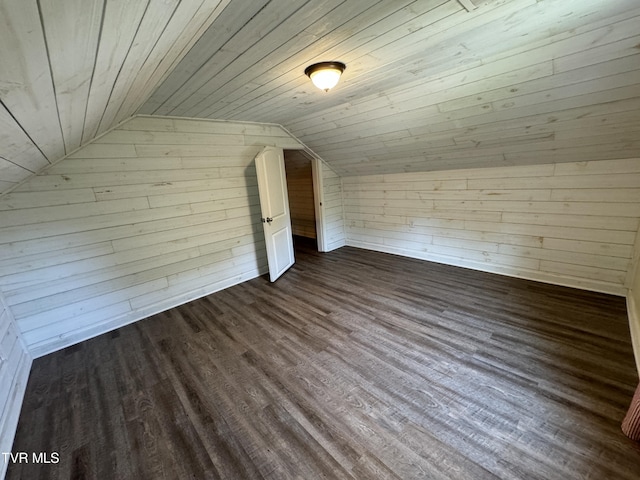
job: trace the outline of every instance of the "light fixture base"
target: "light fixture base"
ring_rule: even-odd
[[[304,72],[318,88],[327,92],[337,84],[346,67],[345,63],[334,61],[329,61],[325,62],[321,62],[308,66]]]

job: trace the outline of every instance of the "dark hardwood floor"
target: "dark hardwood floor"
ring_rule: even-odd
[[[622,434],[619,428],[637,383],[624,299],[350,248],[321,255],[299,241],[296,265],[273,285],[264,276],[39,359],[34,362],[13,451],[59,453],[59,464],[11,464],[7,478],[12,479],[352,479],[640,479],[640,447]]]

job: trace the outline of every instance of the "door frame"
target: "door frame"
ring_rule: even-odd
[[[323,161],[307,148],[298,149],[290,148],[285,148],[284,151],[300,151],[310,160],[312,169],[312,176],[314,203],[315,219],[316,237],[317,247],[319,252],[327,252],[326,241],[326,236],[324,230],[325,222],[324,199],[323,176]],[[285,163],[285,171],[286,169],[286,161]]]
[[[324,227],[325,223],[324,200],[323,175],[322,169],[323,169],[322,161],[317,158],[311,157],[312,176],[315,212],[316,236],[317,247],[319,252],[326,252],[325,236]]]

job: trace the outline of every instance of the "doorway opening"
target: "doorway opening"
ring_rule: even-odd
[[[293,238],[294,248],[311,249],[319,252],[317,211],[319,205],[317,201],[314,186],[313,162],[311,157],[302,150],[284,150],[285,167]]]

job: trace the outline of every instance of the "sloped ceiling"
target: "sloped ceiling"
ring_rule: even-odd
[[[6,191],[19,182],[64,156],[133,114],[225,8],[229,0],[0,0],[0,191]]]
[[[307,0],[0,0],[0,188],[6,189],[98,135],[134,113],[281,123],[342,175],[640,157],[640,5],[637,0]],[[348,65],[340,84],[328,94],[315,89],[303,73],[305,66],[322,60],[340,60]]]

